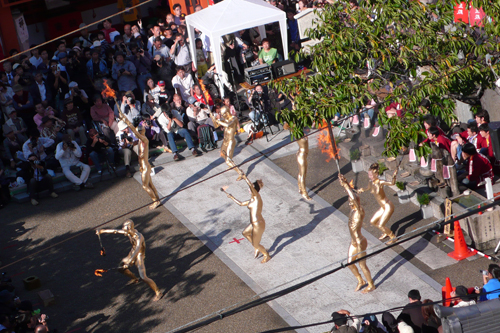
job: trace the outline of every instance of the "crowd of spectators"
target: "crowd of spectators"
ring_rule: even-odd
[[[49,318],[46,314],[42,314],[40,309],[35,309],[31,301],[27,300],[22,300],[16,295],[15,288],[12,284],[12,279],[5,274],[2,274],[0,284],[0,333],[26,333],[30,332],[39,333],[49,333],[49,327],[47,323]]]
[[[413,289],[408,292],[408,302],[396,317],[390,312],[383,312],[379,319],[375,315],[357,316],[346,310],[340,310],[332,313],[332,318],[334,325],[331,332],[350,333],[364,332],[365,333],[438,333],[443,332],[443,328],[441,320],[435,312],[434,305],[436,302],[429,299],[422,300],[419,290]],[[496,264],[490,264],[487,270],[482,271],[483,277],[483,287],[472,287],[468,288],[462,285],[455,287],[451,294],[449,299],[451,307],[458,308],[466,307],[491,300],[499,298],[500,294],[500,267]]]
[[[182,160],[174,140],[184,140],[194,156],[201,155],[196,146],[199,141],[197,130],[200,125],[208,125],[216,137],[216,129],[209,116],[211,112],[219,118],[222,105],[228,106],[234,116],[240,116],[242,108],[236,101],[236,86],[243,78],[243,67],[275,62],[283,58],[281,36],[278,23],[265,26],[269,38],[261,39],[257,28],[243,30],[224,37],[223,54],[224,65],[233,64],[237,74],[228,76],[232,69],[216,70],[209,36],[195,29],[196,54],[191,54],[187,44],[188,37],[181,5],[175,4],[172,12],[146,25],[135,10],[124,16],[124,25],[114,27],[110,20],[106,20],[93,32],[83,23],[77,37],[70,40],[60,39],[50,47],[34,48],[30,55],[13,51],[14,58],[2,63],[3,71],[0,78],[0,122],[3,142],[0,163],[0,179],[2,191],[0,206],[6,203],[5,188],[26,183],[32,204],[38,205],[38,192],[47,188],[55,198],[52,177],[61,170],[76,190],[94,187],[88,179],[91,165],[101,174],[105,161],[113,168],[123,157],[127,176],[132,177],[130,165],[133,154],[137,154],[137,138],[120,122],[119,110],[134,124],[144,126],[151,144],[165,151],[171,151],[175,160]],[[301,9],[293,7],[284,8],[282,4],[271,0],[272,4],[288,12],[290,48],[299,43],[297,24],[293,16]],[[100,96],[106,82],[117,92],[117,100]],[[244,108],[253,107],[255,103],[250,100]],[[204,9],[198,4],[196,12]],[[259,121],[255,115],[252,120]]]

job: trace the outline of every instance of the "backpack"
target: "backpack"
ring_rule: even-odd
[[[200,148],[210,150],[216,149],[218,146],[217,142],[215,141],[214,136],[213,129],[208,125],[205,124],[203,125],[198,126],[197,131],[198,138],[200,143]]]

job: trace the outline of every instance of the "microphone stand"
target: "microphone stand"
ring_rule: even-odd
[[[241,108],[239,98],[237,92],[236,85],[236,81],[234,75],[234,71],[235,71],[231,62],[231,58],[230,58],[226,60],[229,62],[227,63],[229,63],[233,85],[233,89],[236,96],[236,100],[239,113],[240,111],[241,113]]]

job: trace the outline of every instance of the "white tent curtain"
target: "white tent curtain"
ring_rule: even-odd
[[[288,53],[286,13],[262,0],[225,0],[213,6],[206,8],[199,12],[186,16],[186,23],[188,31],[190,52],[195,66],[197,69],[196,58],[195,34],[194,29],[195,27],[210,38],[213,53],[216,67],[218,72],[225,70],[222,63],[221,38],[223,35],[258,26],[261,36],[265,36],[264,24],[279,22],[283,46],[284,60],[288,59]]]

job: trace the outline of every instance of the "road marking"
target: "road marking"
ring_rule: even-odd
[[[243,238],[239,239],[233,238],[233,241],[229,242],[231,245],[231,243],[235,243],[240,244],[240,241],[245,239]]]

